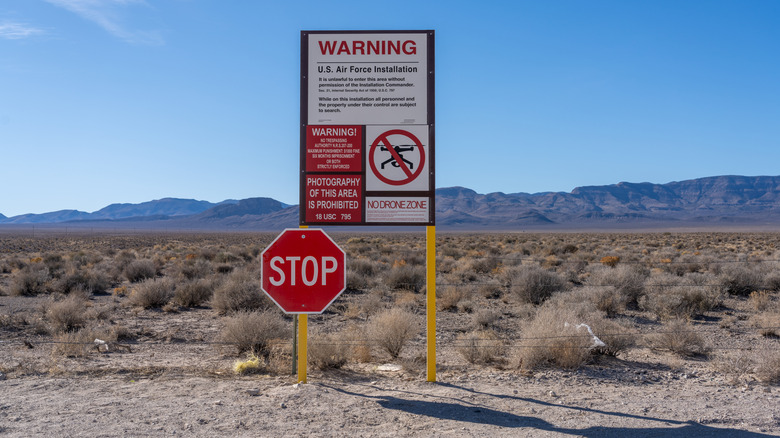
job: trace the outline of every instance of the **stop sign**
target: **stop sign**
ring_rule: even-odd
[[[286,229],[262,252],[261,285],[263,290],[285,313],[292,314],[322,313],[346,288],[346,254],[322,229]]]

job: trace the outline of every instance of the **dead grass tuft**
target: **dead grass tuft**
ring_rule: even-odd
[[[398,358],[404,346],[420,333],[420,325],[417,317],[409,312],[399,309],[389,309],[381,312],[372,317],[369,321],[369,333],[370,337],[375,344],[388,353],[392,359]]]

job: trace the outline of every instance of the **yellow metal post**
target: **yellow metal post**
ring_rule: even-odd
[[[298,382],[303,383],[307,383],[307,332],[308,314],[298,314]]]
[[[307,314],[299,314],[295,320],[297,323],[297,337],[294,336],[293,345],[293,362],[295,363],[297,355],[297,368],[298,382],[305,383],[307,382],[307,325],[308,321]],[[308,225],[300,225],[299,229],[307,229]]]
[[[427,270],[426,281],[426,286],[427,294],[426,298],[427,306],[426,312],[427,318],[427,382],[436,382],[436,287],[435,283],[436,261],[435,230],[435,226],[427,226],[426,235],[426,266]]]

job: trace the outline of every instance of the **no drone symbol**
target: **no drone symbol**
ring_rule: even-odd
[[[374,140],[369,151],[369,163],[372,171],[379,180],[389,185],[400,186],[408,184],[415,180],[422,172],[425,162],[425,152],[422,142],[413,134],[405,130],[393,129],[383,133]],[[410,141],[401,141],[408,144],[392,144],[390,136],[404,136]],[[385,155],[377,167],[375,156],[377,150],[389,153],[389,156]],[[401,169],[401,178],[393,178],[399,174],[394,169]],[[406,153],[417,154],[416,158],[411,157]]]

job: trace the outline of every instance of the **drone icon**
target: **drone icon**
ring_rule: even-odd
[[[396,145],[392,147],[398,157],[408,166],[410,170],[414,168],[414,163],[404,158],[402,153],[407,152],[413,151],[416,145]],[[387,164],[391,164],[393,167],[398,168],[400,167],[400,163],[396,160],[396,156],[391,153],[391,157],[380,164],[380,168],[384,169]],[[384,152],[389,152],[389,148],[381,145],[380,150]]]

